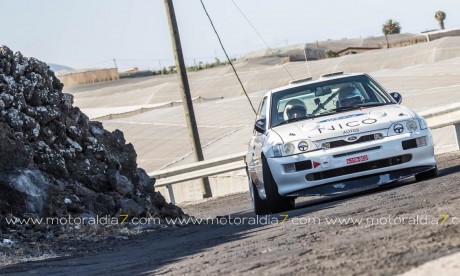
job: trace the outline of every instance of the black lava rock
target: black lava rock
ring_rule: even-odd
[[[105,130],[100,122],[93,122],[77,107],[73,107],[73,96],[62,92],[63,86],[46,64],[34,58],[23,57],[20,52],[14,53],[7,47],[0,46],[0,216],[27,216],[44,217],[54,215],[79,215],[86,214],[103,216],[107,215],[128,214],[137,216],[147,214],[162,217],[178,217],[184,215],[180,208],[167,203],[162,195],[154,190],[154,180],[150,179],[144,170],[137,167],[136,159],[137,155],[132,144],[127,144],[123,134],[120,130],[109,132]]]

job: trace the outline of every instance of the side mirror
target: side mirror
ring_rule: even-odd
[[[260,119],[255,122],[254,130],[257,132],[262,134],[265,133],[265,126],[266,120],[264,119]]]
[[[402,102],[402,98],[401,94],[397,92],[392,92],[394,93],[390,93],[390,94],[395,101],[399,104]]]

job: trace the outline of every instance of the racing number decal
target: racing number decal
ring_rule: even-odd
[[[323,133],[323,131],[332,131],[344,129],[344,127],[354,128],[363,125],[370,125],[376,123],[377,121],[376,119],[372,119],[368,118],[361,121],[351,121],[343,125],[344,124],[339,124],[331,125],[328,127],[327,128],[323,127],[319,127],[318,129],[319,133]],[[351,132],[359,132],[359,129],[355,129],[355,130]],[[346,134],[350,133],[350,131],[345,131],[344,134]]]

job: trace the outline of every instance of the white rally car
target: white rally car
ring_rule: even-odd
[[[384,88],[367,74],[346,74],[338,72],[321,76],[318,80],[306,79],[292,82],[288,85],[269,92],[264,96],[260,105],[255,124],[254,134],[250,142],[246,162],[252,202],[256,214],[276,213],[294,208],[294,200],[299,196],[322,195],[330,195],[372,188],[415,175],[417,181],[437,176],[437,169],[431,133],[425,120],[409,108],[400,105],[402,98],[399,93],[387,93]]]

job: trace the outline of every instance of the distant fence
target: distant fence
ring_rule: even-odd
[[[111,68],[109,69],[101,69],[85,71],[72,72],[60,75],[57,76],[59,80],[63,83],[65,87],[75,86],[76,85],[94,83],[108,81],[117,80],[119,79],[118,68]]]

